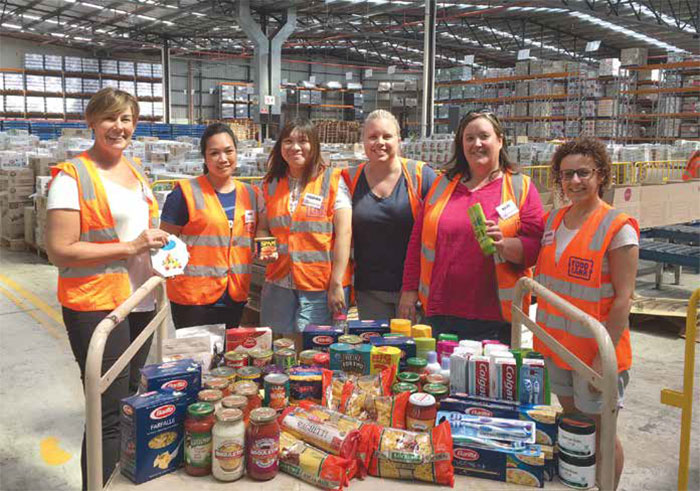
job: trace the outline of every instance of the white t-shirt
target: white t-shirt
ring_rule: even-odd
[[[602,273],[606,275],[609,271],[609,252],[616,249],[627,246],[639,246],[639,240],[636,231],[630,224],[625,224],[612,239],[608,248],[604,256],[602,267]],[[555,233],[555,241],[556,245],[555,256],[555,261],[558,262],[561,256],[568,245],[572,241],[579,229],[572,230],[566,227],[563,220],[562,220]]]
[[[145,229],[149,228],[149,215],[148,202],[142,189],[134,190],[127,188],[104,177],[98,168],[98,172],[103,184],[112,216],[114,220],[117,236],[121,242],[126,242],[136,239]],[[47,202],[47,210],[57,209],[80,210],[79,196],[77,183],[74,178],[61,171],[54,179],[50,187]],[[142,285],[152,274],[151,261],[149,251],[144,252],[127,258],[127,265],[132,291]],[[133,311],[150,311],[154,309],[155,301],[154,295],[149,295]]]

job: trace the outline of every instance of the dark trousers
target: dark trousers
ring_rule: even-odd
[[[120,439],[120,412],[120,400],[136,392],[140,378],[140,369],[145,364],[150,348],[152,337],[146,342],[131,361],[102,395],[102,423],[103,485],[110,478],[119,459]],[[93,332],[98,325],[111,311],[96,311],[86,312],[76,311],[63,307],[63,317],[72,350],[80,369],[82,382],[85,383],[85,369],[89,345]],[[154,311],[132,313],[112,331],[106,342],[101,370],[103,376],[155,315]],[[86,438],[84,433],[81,454],[82,488],[87,490],[87,461]]]
[[[171,301],[170,303],[172,316],[175,329],[197,326],[216,324],[225,324],[227,329],[239,327],[240,322],[246,302],[234,302],[230,305],[223,306],[205,305],[185,305],[176,303]]]
[[[511,326],[509,322],[469,319],[454,316],[440,315],[427,317],[424,322],[432,327],[432,335],[436,340],[441,333],[455,334],[461,339],[468,339],[480,341],[490,339],[498,340],[510,346],[511,336]]]

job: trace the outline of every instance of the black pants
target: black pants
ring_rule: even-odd
[[[176,303],[171,301],[170,303],[173,322],[176,329],[195,326],[218,324],[225,324],[227,329],[239,327],[240,322],[246,302],[236,302],[230,306],[196,305],[185,305]]]
[[[140,378],[139,369],[143,367],[149,353],[152,336],[142,347],[131,361],[102,395],[102,441],[103,463],[103,486],[110,477],[119,459],[120,439],[119,414],[120,400],[136,392]],[[63,317],[72,350],[80,369],[83,386],[85,382],[85,368],[90,340],[96,327],[111,311],[80,312],[63,307]],[[113,330],[106,341],[102,366],[103,376],[156,314],[153,310],[149,312],[135,312],[131,314]],[[86,440],[84,433],[81,454],[82,487],[87,490],[87,463]]]
[[[438,315],[426,318],[424,322],[432,327],[432,335],[436,340],[441,333],[455,334],[461,339],[468,339],[480,341],[490,339],[498,340],[510,346],[511,336],[511,325],[503,321],[495,321],[468,319],[454,316]]]

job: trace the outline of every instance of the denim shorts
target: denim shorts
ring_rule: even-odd
[[[261,313],[260,320],[261,326],[271,327],[274,333],[289,334],[303,331],[307,324],[331,325],[332,321],[332,316],[328,306],[326,291],[304,291],[286,288],[266,281],[263,286],[261,297]],[[349,301],[349,288],[344,288],[347,306]]]

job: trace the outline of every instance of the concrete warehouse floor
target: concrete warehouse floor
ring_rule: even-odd
[[[2,418],[0,438],[4,443],[0,452],[0,490],[71,490],[80,488],[79,456],[83,424],[84,401],[79,375],[60,316],[60,308],[56,299],[56,268],[29,252],[11,252],[2,248],[0,255],[0,349],[1,356],[0,411]],[[625,398],[625,409],[621,412],[618,428],[626,453],[626,465],[620,488],[633,491],[676,489],[680,423],[680,410],[660,405],[660,390],[667,387],[678,390],[682,388],[684,341],[664,321],[647,321],[641,324],[633,324],[632,339],[634,355],[631,382]],[[693,420],[692,449],[689,489],[700,489],[700,408],[696,407]],[[669,285],[673,276],[667,272],[663,288],[656,296],[689,298],[691,289],[700,286],[700,276],[683,274],[681,287]],[[652,296],[653,275],[639,278],[638,286],[645,296]],[[483,489],[509,489],[508,485],[490,481]],[[387,481],[382,486],[400,489],[400,481]],[[699,382],[696,369],[694,401],[698,402]]]

